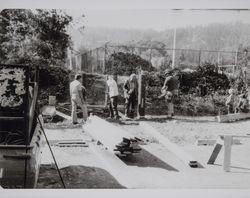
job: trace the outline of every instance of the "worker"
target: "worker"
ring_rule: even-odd
[[[70,83],[70,92],[72,108],[72,115],[71,113],[72,119],[72,123],[74,124],[78,124],[77,119],[77,106],[79,106],[81,108],[83,116],[83,123],[85,123],[87,119],[88,115],[86,100],[86,90],[84,86],[82,84],[82,77],[80,74],[76,74],[78,75],[75,75],[75,80]]]
[[[165,98],[167,102],[168,108],[167,113],[170,118],[174,116],[174,104],[175,98],[178,94],[179,90],[179,82],[178,77],[175,72],[169,71],[171,70],[166,70],[164,73],[166,77],[164,83],[164,84],[161,90],[162,93],[158,98],[166,97]]]
[[[239,101],[236,108],[236,111],[242,113],[248,113],[249,111],[249,105],[248,92],[246,92],[242,93],[239,97]]]
[[[233,113],[235,113],[235,99],[236,101],[235,90],[232,88],[228,90],[229,94],[229,95],[225,103],[225,106],[226,104],[228,110],[228,114]]]
[[[129,79],[127,79],[123,87],[124,91],[125,103],[125,116],[130,118],[134,118],[136,110],[137,99],[138,91],[138,84],[136,75],[134,73],[130,75]]]
[[[109,75],[108,78],[107,82],[108,88],[108,92],[110,101],[109,103],[110,117],[113,118],[114,118],[114,115],[116,119],[119,119],[118,108],[117,110],[118,97],[119,93],[118,92],[118,87],[116,82],[113,77],[113,75]]]

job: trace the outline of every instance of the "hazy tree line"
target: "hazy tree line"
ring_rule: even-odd
[[[205,25],[191,26],[189,27],[177,28],[176,39],[176,47],[179,48],[189,49],[216,50],[224,50],[235,51],[238,47],[240,43],[246,46],[250,45],[250,24],[246,24],[239,22],[234,23],[224,23],[222,24],[218,23]],[[96,28],[86,27],[84,34],[83,43],[87,44],[88,47],[93,47],[100,46],[101,42],[107,41],[111,41],[115,43],[128,44],[128,45],[139,44],[147,45],[149,47],[153,46],[153,47],[159,47],[159,45],[164,45],[168,48],[172,48],[173,44],[174,29],[167,29],[163,31],[146,30],[126,29],[104,28]],[[155,46],[154,42],[159,43]]]

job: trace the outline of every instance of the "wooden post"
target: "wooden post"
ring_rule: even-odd
[[[3,177],[3,170],[5,169],[1,168],[0,169],[0,179],[4,178]]]
[[[108,87],[106,82],[108,78],[107,74],[105,77],[106,77],[105,80],[105,97],[104,106],[107,107],[108,107]]]
[[[138,116],[139,118],[143,118],[145,115],[145,102],[146,88],[146,84],[145,75],[144,75],[142,70],[140,70],[138,76],[138,109],[137,107],[138,112]]]
[[[87,75],[84,71],[84,73],[82,73],[82,84],[86,89],[87,83],[86,85],[87,81]]]
[[[199,66],[201,66],[201,50],[199,50]]]
[[[220,61],[220,52],[218,52],[217,57],[217,65],[219,65]]]
[[[237,49],[235,56],[235,66],[233,68],[233,74],[235,74],[235,72],[237,68],[236,69],[237,65],[237,60],[238,62],[237,58],[238,54],[238,50]]]
[[[105,73],[106,68],[107,56],[107,52],[108,42],[106,42],[104,46],[104,60],[103,69],[103,73]]]
[[[173,58],[172,63],[172,69],[176,68],[175,67],[175,55],[176,41],[176,27],[174,30],[173,46],[173,55],[172,60]]]
[[[96,72],[99,73],[98,71],[99,67],[99,48],[97,48],[96,51]]]
[[[233,137],[229,135],[225,135],[224,138],[224,158],[223,169],[228,172],[230,171],[231,154],[232,138]]]

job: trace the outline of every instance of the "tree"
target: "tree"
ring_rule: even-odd
[[[25,9],[5,9],[0,14],[0,30],[1,28],[0,41],[1,48],[0,55],[0,61],[3,63],[23,63],[30,64],[28,63],[43,65],[61,65],[65,63],[66,53],[66,49],[71,45],[70,36],[66,33],[66,29],[72,20],[71,17],[59,10],[37,10],[33,11]]]

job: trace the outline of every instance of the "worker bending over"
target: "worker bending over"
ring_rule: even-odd
[[[165,79],[164,84],[161,90],[162,94],[157,98],[161,98],[165,97],[165,98],[167,102],[168,108],[167,112],[169,118],[170,117],[174,116],[174,102],[177,95],[178,97],[179,87],[179,82],[178,77],[175,72],[171,72],[170,70],[166,70],[164,73],[166,78]]]

